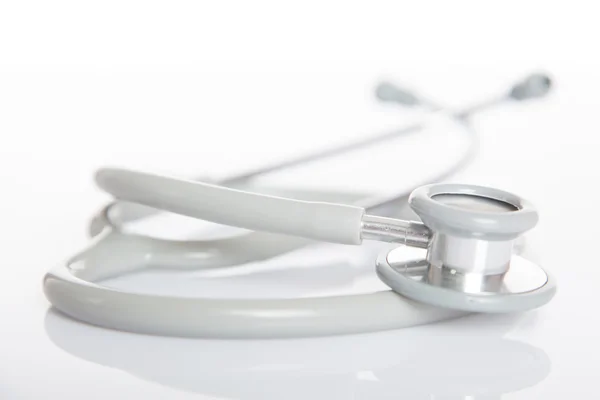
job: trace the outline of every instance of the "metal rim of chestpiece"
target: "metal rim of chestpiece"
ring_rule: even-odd
[[[379,257],[377,261],[377,275],[396,292],[411,299],[436,306],[474,312],[508,312],[523,311],[539,307],[551,300],[556,290],[556,284],[553,278],[540,266],[517,255],[513,255],[513,244],[516,238],[536,225],[538,216],[533,206],[522,198],[501,190],[472,185],[438,184],[425,186],[414,191],[409,200],[411,207],[431,231],[431,238],[426,249],[401,246]]]

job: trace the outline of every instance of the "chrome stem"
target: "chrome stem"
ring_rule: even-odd
[[[424,248],[428,248],[431,238],[431,231],[424,224],[414,221],[409,221],[370,215],[364,215],[362,221],[362,226],[361,237],[365,240],[372,240],[398,243],[413,247]]]

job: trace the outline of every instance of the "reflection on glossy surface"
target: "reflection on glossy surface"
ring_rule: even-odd
[[[76,357],[98,364],[119,369],[146,380],[170,387],[222,398],[280,399],[345,398],[365,399],[384,398],[435,399],[500,398],[502,394],[520,390],[540,383],[549,373],[551,362],[542,350],[524,343],[502,338],[518,316],[474,315],[465,319],[416,328],[370,334],[302,339],[272,340],[202,340],[167,338],[111,331],[83,324],[50,310],[45,319],[46,333],[55,345]],[[530,313],[521,318],[533,318],[534,314]]]

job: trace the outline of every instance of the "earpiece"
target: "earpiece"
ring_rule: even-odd
[[[550,77],[544,74],[532,74],[525,79],[514,86],[511,90],[509,96],[518,101],[542,97],[546,95],[550,90],[552,86],[552,81]]]
[[[421,103],[418,97],[412,93],[393,84],[389,82],[381,82],[376,88],[375,92],[378,99],[385,102],[392,102],[399,103],[406,106],[414,106]]]

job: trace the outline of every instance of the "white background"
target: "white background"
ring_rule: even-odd
[[[599,274],[596,255],[598,218],[596,185],[600,176],[598,102],[600,87],[597,11],[593,2],[504,1],[499,3],[468,1],[373,2],[158,2],[154,1],[54,2],[5,1],[0,3],[0,236],[4,262],[0,286],[0,399],[66,398],[190,398],[199,397],[276,398],[277,389],[289,388],[298,397],[356,398],[401,397],[412,398],[456,394],[446,387],[465,378],[465,396],[472,394],[476,372],[500,377],[489,385],[487,395],[510,392],[511,382],[526,372],[502,375],[493,368],[511,367],[523,357],[533,356],[532,383],[505,398],[593,398],[597,393],[600,323],[595,307]],[[370,88],[381,78],[392,78],[455,108],[504,89],[516,78],[535,70],[549,71],[556,80],[555,92],[546,100],[526,105],[510,105],[481,114],[474,122],[482,136],[481,154],[462,181],[491,184],[525,195],[539,207],[542,221],[530,239],[537,255],[559,280],[559,295],[543,310],[515,317],[476,317],[403,332],[267,344],[163,340],[110,332],[50,316],[40,287],[44,272],[86,243],[85,221],[107,198],[93,187],[92,172],[102,164],[120,165],[181,173],[224,174],[281,159],[390,127],[410,115],[375,103]],[[459,356],[437,375],[429,367],[440,362],[427,339],[482,355],[478,360]],[[378,365],[396,365],[382,372],[357,355],[357,369],[346,368],[332,356],[372,348]],[[246,363],[208,368],[206,360],[234,359],[233,354],[245,354]],[[75,346],[66,352],[47,337],[53,333]],[[499,338],[517,341],[539,350],[520,352]],[[409,172],[400,150],[397,163],[398,181]],[[289,355],[288,365],[275,355],[293,348],[306,349]],[[102,348],[87,359],[76,351],[81,348]],[[408,356],[406,342],[416,341],[417,355]],[[267,365],[269,371],[257,378],[246,378]],[[386,356],[381,343],[399,349]],[[365,171],[357,180],[369,180],[373,171]],[[169,348],[181,356],[169,359]]]

